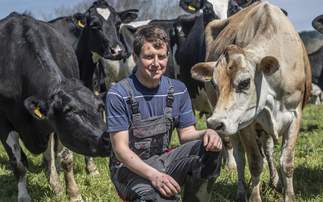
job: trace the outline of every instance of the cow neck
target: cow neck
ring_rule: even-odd
[[[92,90],[92,76],[94,73],[95,68],[98,62],[94,63],[92,57],[93,54],[90,50],[90,49],[87,38],[86,31],[86,26],[82,31],[80,37],[78,45],[77,44],[76,54],[79,66],[80,78],[81,81],[84,82],[84,85]]]

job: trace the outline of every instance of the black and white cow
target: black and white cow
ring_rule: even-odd
[[[97,91],[101,76],[100,73],[104,71],[98,71],[99,66],[97,63],[97,59],[93,60],[92,56],[98,57],[103,56],[112,59],[121,59],[123,56],[122,49],[115,50],[113,47],[123,47],[118,40],[119,36],[118,31],[120,23],[125,22],[130,22],[136,18],[138,10],[134,9],[121,12],[117,12],[103,0],[94,2],[90,8],[83,14],[77,13],[71,16],[61,17],[48,22],[60,33],[63,35],[72,46],[77,54],[80,71],[80,77],[86,86],[92,90]],[[98,170],[95,165],[93,159],[90,157],[85,157],[86,169],[89,174],[98,174]],[[95,70],[98,74],[94,75]],[[50,158],[45,160],[49,162]]]
[[[8,16],[0,21],[0,81],[0,98],[1,102],[0,109],[0,125],[1,129],[0,136],[3,145],[10,159],[11,166],[18,183],[18,201],[31,201],[26,188],[27,159],[19,144],[18,137],[32,154],[40,154],[47,149],[50,134],[56,132],[61,143],[58,148],[61,159],[61,166],[64,170],[66,180],[71,180],[66,186],[66,191],[71,200],[82,200],[80,192],[73,178],[73,158],[71,150],[77,153],[90,156],[109,156],[110,143],[107,139],[106,126],[102,118],[104,107],[104,102],[75,78],[79,78],[79,71],[76,56],[70,44],[48,24],[26,15],[13,12]]]
[[[127,23],[132,21],[137,18],[137,14],[138,10],[130,10],[117,13],[107,2],[103,0],[99,0],[94,2],[92,6],[83,14],[85,19],[85,23],[80,26],[85,26],[82,30],[76,50],[76,54],[78,61],[80,69],[80,78],[88,88],[92,89],[92,83],[93,73],[96,67],[98,61],[100,57],[112,60],[119,60],[125,57],[124,48],[118,37],[119,35],[118,31],[118,27],[123,23]]]
[[[317,85],[318,85],[319,88],[323,89],[323,76],[322,72],[323,68],[323,47],[322,45],[319,49],[312,53],[308,55],[311,67],[312,77],[312,82]],[[323,15],[319,15],[321,16],[317,16],[312,22],[312,26],[318,31],[323,34]]]

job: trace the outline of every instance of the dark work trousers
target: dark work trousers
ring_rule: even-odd
[[[160,156],[153,156],[144,161],[144,162],[160,171],[169,175],[174,178],[180,186],[184,185],[186,176],[187,174],[193,177],[207,180],[217,178],[220,174],[222,155],[222,150],[219,152],[215,152],[207,151],[203,145],[203,140],[196,140],[182,145],[171,151]],[[179,201],[180,197],[176,196],[168,197],[163,196],[156,188],[154,188],[150,181],[136,174],[132,173],[129,169],[122,165],[118,167],[111,167],[111,178],[119,193],[119,195],[123,195],[129,201]]]

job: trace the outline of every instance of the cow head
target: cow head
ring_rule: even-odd
[[[323,34],[323,15],[319,15],[321,16],[317,16],[312,22],[312,24],[313,28],[314,28],[318,31]]]
[[[132,21],[137,18],[137,14],[138,10],[134,9],[121,12],[116,12],[105,0],[100,0],[93,3],[93,4],[84,14],[86,20],[85,24],[79,25],[84,27],[87,37],[89,46],[91,51],[107,59],[116,60],[121,59],[125,57],[124,48],[119,39],[119,28],[122,23],[127,23]]]
[[[180,0],[179,6],[185,11],[189,13],[197,13],[201,10],[202,10],[206,18],[210,18],[211,19],[207,21],[210,21],[214,19],[218,19],[219,18],[217,14],[215,13],[214,8],[212,4],[206,0]]]
[[[249,125],[264,107],[266,102],[266,96],[268,93],[268,85],[264,77],[271,77],[279,68],[279,64],[276,58],[269,56],[262,58],[258,57],[254,53],[246,51],[235,45],[229,45],[224,52],[216,62],[212,62],[200,63],[194,66],[191,71],[192,77],[205,82],[207,86],[213,85],[213,93],[209,93],[208,96],[212,104],[216,104],[212,115],[207,121],[208,128],[211,128],[217,131],[222,136],[235,134],[239,130]]]
[[[75,79],[66,80],[60,83],[53,88],[50,93],[49,100],[38,96],[32,96],[26,99],[24,103],[25,106],[34,119],[39,120],[48,121],[58,135],[59,138],[63,145],[77,153],[89,156],[108,156],[111,148],[110,147],[109,136],[106,132],[106,127],[103,116],[104,112],[104,105],[103,101],[81,83]]]

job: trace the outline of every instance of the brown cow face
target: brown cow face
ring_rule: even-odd
[[[213,83],[213,91],[216,93],[208,93],[209,103],[216,104],[212,116],[207,120],[208,128],[211,128],[215,130],[221,135],[230,135],[235,134],[238,130],[243,128],[250,124],[255,118],[259,112],[265,106],[266,96],[268,89],[263,75],[271,76],[277,69],[277,64],[275,59],[271,57],[265,57],[262,61],[252,53],[243,51],[242,49],[237,46],[231,45],[225,50],[225,53],[221,56],[217,62],[207,63],[199,63],[193,67],[191,73],[194,78],[204,81],[212,81],[207,83],[208,88],[210,88],[210,83]]]

